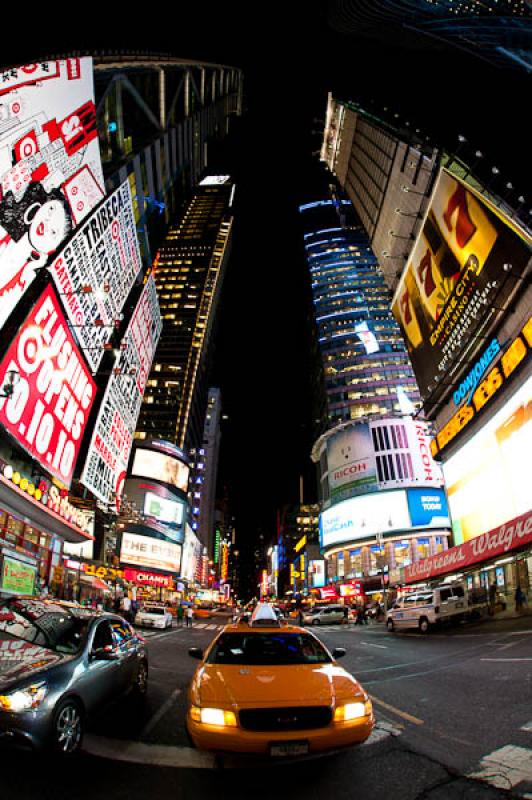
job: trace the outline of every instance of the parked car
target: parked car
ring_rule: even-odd
[[[226,625],[204,654],[200,648],[189,648],[189,654],[201,661],[193,677],[189,691],[189,705],[187,715],[187,729],[195,745],[200,749],[265,754],[275,757],[303,755],[360,744],[368,738],[375,724],[371,701],[363,688],[352,675],[338,665],[337,660],[346,654],[344,648],[336,648],[330,653],[314,634],[291,624],[281,624],[271,606],[259,604],[248,623]]]
[[[122,695],[132,693],[138,697],[144,696],[147,690],[148,672],[148,656],[144,641],[138,636],[126,620],[117,615],[64,605],[59,601],[14,597],[0,601],[0,741],[25,744],[37,749],[49,748],[68,755],[80,749],[87,717]]]
[[[344,606],[342,605],[331,605],[325,606],[316,606],[303,612],[303,623],[306,625],[311,625],[316,626],[321,625],[325,625],[333,623],[342,623],[345,617]]]
[[[137,612],[134,622],[135,626],[144,627],[160,628],[162,629],[171,628],[173,621],[173,616],[167,607],[162,605],[150,604],[145,606]]]

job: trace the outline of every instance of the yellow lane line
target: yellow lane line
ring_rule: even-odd
[[[417,725],[423,725],[424,721],[397,708],[377,698],[373,695],[369,695],[373,703],[382,707],[388,710],[402,718]]]

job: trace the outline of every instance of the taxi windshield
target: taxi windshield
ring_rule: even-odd
[[[214,645],[208,657],[208,663],[219,664],[250,665],[292,665],[326,663],[331,663],[331,658],[319,642],[313,637],[307,634],[277,632],[251,633],[223,633]]]

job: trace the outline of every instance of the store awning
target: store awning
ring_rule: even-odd
[[[94,590],[105,592],[110,592],[111,590],[109,586],[102,580],[98,578],[92,576],[81,574],[80,576],[80,580],[85,583],[89,584]]]
[[[18,488],[15,484],[0,475],[0,507],[8,513],[25,520],[27,524],[49,533],[53,533],[72,543],[80,543],[92,540],[92,536],[66,520],[56,513]]]

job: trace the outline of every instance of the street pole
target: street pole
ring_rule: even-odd
[[[385,588],[384,575],[384,562],[385,550],[383,546],[383,536],[382,532],[377,532],[376,536],[379,547],[379,554],[381,563],[380,566],[381,587],[383,599],[383,608],[385,619],[387,612],[387,597]]]

